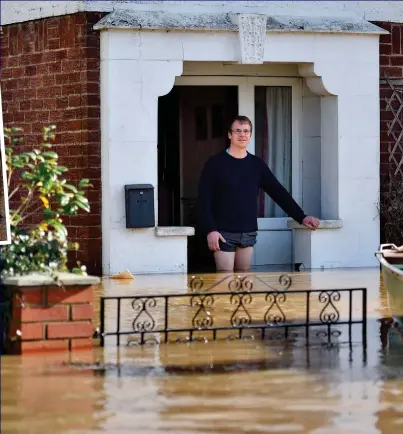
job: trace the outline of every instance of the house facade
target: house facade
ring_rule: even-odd
[[[205,159],[227,147],[226,134],[229,120],[238,113],[250,117],[255,127],[248,151],[262,157],[307,213],[321,218],[321,228],[313,233],[295,224],[266,196],[257,197],[259,233],[253,260],[254,266],[280,266],[298,262],[306,268],[363,267],[376,265],[374,254],[382,238],[378,210],[382,172],[400,167],[399,123],[393,126],[395,108],[384,102],[393,95],[392,87],[401,85],[403,60],[402,29],[403,6],[398,2],[193,2],[189,1],[83,2],[16,2],[2,2],[2,70],[1,83],[5,126],[21,126],[25,133],[25,147],[34,142],[42,125],[55,124],[58,132],[58,152],[74,178],[89,177],[95,188],[89,193],[91,212],[68,221],[69,236],[82,244],[78,256],[92,273],[109,275],[128,269],[135,273],[183,272],[200,269],[211,263],[203,238],[195,230],[197,219],[195,212],[198,178]]]

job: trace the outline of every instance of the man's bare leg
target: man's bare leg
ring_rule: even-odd
[[[251,263],[251,261],[253,253],[253,247],[248,247],[244,248],[239,248],[236,250],[235,257],[235,271],[249,271]]]
[[[228,252],[218,251],[214,253],[214,255],[216,266],[216,271],[221,272],[233,272],[234,268],[235,252]]]

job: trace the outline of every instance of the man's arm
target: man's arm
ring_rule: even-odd
[[[285,213],[296,221],[300,224],[303,224],[303,220],[307,217],[303,210],[301,208],[296,202],[291,195],[277,179],[267,165],[262,161],[262,169],[261,186],[266,193],[280,206]]]

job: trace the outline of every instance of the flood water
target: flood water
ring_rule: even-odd
[[[106,340],[106,347],[84,352],[23,357],[7,356],[1,358],[1,433],[81,434],[88,433],[187,433],[281,433],[348,434],[403,433],[403,338],[400,332],[379,320],[389,317],[385,290],[382,285],[379,269],[361,270],[339,270],[291,275],[294,284],[289,288],[335,289],[359,287],[367,287],[367,339],[365,345],[358,325],[354,325],[353,342],[339,336],[335,345],[328,346],[315,339],[307,346],[301,337],[287,343],[280,340],[213,341],[188,343],[174,343],[149,346],[117,346],[113,338]],[[187,292],[188,279],[184,276],[137,276],[133,282],[105,280],[99,290],[99,294],[112,295]],[[303,304],[296,300],[291,309],[296,316],[305,314]],[[133,319],[133,313],[122,307],[122,327]],[[213,313],[218,317],[229,314],[224,305],[218,305]],[[106,310],[107,326],[115,323],[114,309]],[[260,273],[255,281],[263,284],[272,278],[271,274]],[[204,277],[209,286],[221,276],[212,275]],[[353,308],[353,318],[360,316],[360,300]],[[177,307],[177,321],[184,317],[184,309]],[[99,304],[96,304],[96,320],[99,320]],[[342,316],[348,307],[340,305]]]

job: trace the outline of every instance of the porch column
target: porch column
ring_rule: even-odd
[[[178,255],[178,272],[183,264],[182,251],[175,243],[175,239],[169,237],[156,241],[156,233],[154,228],[140,229],[126,229],[124,184],[153,184],[154,190],[155,225],[157,227],[158,187],[157,131],[158,127],[158,97],[167,93],[173,88],[175,77],[182,74],[182,60],[146,60],[141,57],[141,33],[136,31],[104,30],[101,34],[101,96],[102,186],[103,268],[105,274],[117,273],[127,268],[134,273],[139,270],[153,272],[164,271],[164,258],[167,258],[172,270],[173,256]]]
[[[318,231],[312,232],[291,222],[290,226],[296,228],[295,246],[295,262],[301,262],[308,268],[321,268],[356,267],[376,265],[374,254],[379,245],[379,220],[376,206],[379,196],[379,62],[378,58],[379,40],[376,35],[356,36],[352,35],[342,37],[332,36],[332,49],[323,50],[330,38],[317,35],[316,52],[313,63],[300,66],[300,72],[305,78],[310,89],[321,96],[321,226]],[[346,53],[347,37],[353,49]]]

